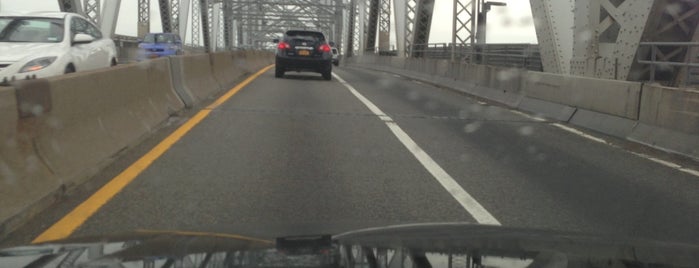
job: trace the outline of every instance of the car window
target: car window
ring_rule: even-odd
[[[299,31],[290,31],[286,33],[286,37],[287,41],[293,45],[295,45],[302,42],[308,42],[317,43],[324,42],[325,38],[322,33],[315,32]]]
[[[93,25],[87,21],[81,18],[74,17],[71,21],[71,29],[72,37],[76,37],[74,36],[79,33],[90,35],[96,39],[101,39],[102,35],[100,31]]]
[[[32,18],[3,18],[0,24],[0,41],[5,42],[61,42],[63,39],[63,25],[62,20],[58,19]]]

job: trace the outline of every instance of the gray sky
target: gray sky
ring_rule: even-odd
[[[525,0],[498,0],[507,3],[507,7],[494,7],[488,16],[489,25],[487,31],[487,39],[489,43],[537,43],[529,2]],[[453,0],[436,0],[431,31],[430,43],[436,43],[451,42]],[[58,5],[56,0],[0,0],[0,11],[58,11]],[[117,34],[129,35],[134,36],[136,32],[136,22],[137,0],[122,0],[118,24],[116,30]],[[151,1],[151,31],[161,31],[160,27],[157,1]]]

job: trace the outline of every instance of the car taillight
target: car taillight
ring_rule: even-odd
[[[282,50],[289,49],[291,48],[289,44],[285,42],[279,42],[277,48]]]
[[[331,47],[327,44],[322,44],[319,48],[320,51],[325,52],[329,52],[331,51]]]

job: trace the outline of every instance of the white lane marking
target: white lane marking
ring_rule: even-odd
[[[588,139],[597,142],[605,144],[609,144],[606,140],[590,135],[576,129],[557,123],[550,124],[564,130],[577,135]]]
[[[642,153],[633,152],[629,151],[631,153],[642,158],[649,160],[667,167],[678,170],[682,172],[687,173],[694,176],[699,177],[699,171],[694,170],[689,168],[685,168],[680,165],[664,160],[659,159]]]
[[[680,168],[679,170],[686,173],[693,175],[697,177],[699,177],[699,171],[694,170],[692,169],[684,168]]]
[[[370,110],[382,120],[398,139],[414,156],[423,166],[459,203],[479,224],[501,225],[499,221],[492,215],[472,196],[467,192],[440,166],[405,132],[400,128],[396,122],[382,111],[374,104],[362,95],[354,88],[339,76],[335,74],[332,75],[342,84]]]
[[[482,101],[477,101],[478,104],[483,105],[487,105],[487,103]]]
[[[546,119],[534,116],[524,113],[520,111],[514,110],[509,110],[513,113],[530,119],[540,122],[545,122],[546,120]]]
[[[396,74],[392,74],[393,77],[399,78],[402,77]]]

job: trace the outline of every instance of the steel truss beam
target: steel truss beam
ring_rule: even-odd
[[[59,9],[63,12],[69,12],[81,14],[84,14],[83,11],[80,0],[58,0]]]
[[[232,18],[226,22],[236,32],[235,36],[237,40],[233,41],[237,46],[250,47],[263,47],[271,45],[271,40],[287,30],[292,29],[308,29],[319,30],[325,33],[329,38],[333,38],[339,19],[336,14],[340,1],[332,0],[262,0],[258,1],[242,0],[229,0],[223,14],[230,14]],[[233,36],[230,30],[229,35]]]
[[[379,23],[379,37],[378,35],[379,41],[379,51],[386,51],[390,50],[390,23],[391,7],[390,0],[380,0]]]
[[[101,9],[100,0],[84,0],[84,13],[85,15],[89,20],[97,25],[99,25],[101,18]]]
[[[171,17],[170,6],[170,1],[168,0],[158,0],[160,15],[161,19],[162,31],[165,32],[172,32],[172,23],[173,21]]]
[[[366,44],[365,51],[373,53],[376,47],[376,39],[379,16],[380,7],[379,0],[367,0],[368,4],[367,6],[368,10],[367,14],[368,14],[367,22],[366,35]]]
[[[453,0],[453,11],[454,11],[452,23],[452,44],[456,44],[452,48],[452,60],[455,60],[455,50],[457,46],[463,49],[467,47],[474,48],[476,36],[476,19],[478,11],[477,4],[476,6],[478,0]]]
[[[434,6],[434,0],[419,0],[415,10],[415,16],[413,34],[413,46],[416,44],[427,44],[429,40],[433,10]],[[412,51],[412,57],[422,57],[422,52],[418,51]]]
[[[137,20],[138,22],[137,26],[138,28],[137,33],[138,37],[142,37],[146,35],[150,30],[150,0],[138,0],[138,16]]]

